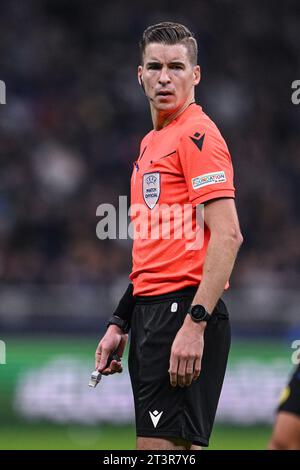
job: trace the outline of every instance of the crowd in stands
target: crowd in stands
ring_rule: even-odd
[[[300,163],[300,106],[293,105],[291,99],[291,82],[300,77],[299,11],[296,1],[277,2],[179,1],[167,2],[142,2],[62,0],[40,1],[29,0],[2,2],[0,18],[0,79],[6,82],[7,104],[0,107],[0,278],[2,283],[58,284],[62,283],[95,284],[129,274],[131,266],[131,240],[99,240],[96,235],[96,207],[103,202],[118,205],[119,195],[129,195],[129,182],[133,163],[139,151],[139,141],[152,125],[146,100],[136,78],[136,69],[139,62],[138,41],[145,27],[156,22],[170,20],[184,23],[193,30],[198,40],[202,80],[197,91],[197,101],[218,125],[228,145],[234,162],[237,206],[245,240],[233,279],[236,284],[250,284],[270,281],[282,285],[293,283],[300,273],[300,212],[299,189]]]

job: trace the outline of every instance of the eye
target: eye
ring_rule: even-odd
[[[148,64],[147,67],[148,70],[159,70],[161,68],[160,64],[156,63],[152,63],[154,64]]]

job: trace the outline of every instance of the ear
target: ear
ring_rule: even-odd
[[[142,76],[143,68],[140,64],[138,67],[138,81],[141,86],[142,86]]]
[[[194,86],[198,85],[201,79],[201,70],[199,65],[195,65],[193,69],[193,84]]]

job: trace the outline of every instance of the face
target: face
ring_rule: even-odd
[[[144,64],[138,68],[138,78],[140,83],[143,82],[146,94],[150,100],[150,105],[162,114],[175,111],[183,106],[190,98],[194,98],[194,86],[198,84],[200,80],[200,67],[191,65],[186,46],[182,44],[166,45],[159,43],[151,43],[146,46],[144,54]]]

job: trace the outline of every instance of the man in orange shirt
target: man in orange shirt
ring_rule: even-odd
[[[129,366],[135,404],[137,439],[137,449],[167,450],[184,449],[196,450],[208,445],[224,377],[230,344],[230,329],[227,308],[220,298],[228,283],[242,238],[234,201],[233,170],[229,151],[217,127],[195,102],[194,89],[200,80],[200,68],[197,64],[197,43],[191,32],[184,26],[176,23],[160,23],[146,29],[140,42],[141,64],[138,69],[138,79],[149,102],[154,129],[142,140],[139,156],[134,166],[131,182],[131,217],[134,229],[132,281],[109,322],[107,331],[96,349],[96,368],[106,375],[122,371],[121,361],[112,360],[106,368],[109,353],[114,351],[122,357],[130,327],[131,331]],[[204,204],[202,227],[197,214],[197,208]],[[185,222],[190,222],[190,229],[185,231]],[[167,208],[168,227],[164,223]],[[197,238],[191,242],[194,233]]]

